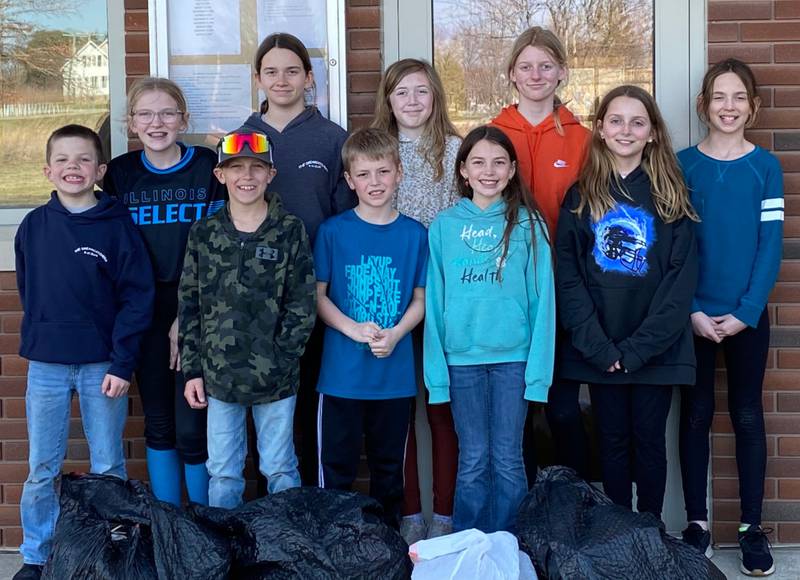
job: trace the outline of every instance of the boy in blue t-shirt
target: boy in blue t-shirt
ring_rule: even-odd
[[[426,229],[420,223],[397,212],[391,204],[402,175],[397,140],[383,130],[366,129],[355,132],[345,143],[342,152],[346,180],[359,197],[357,207],[324,221],[318,232],[314,252],[319,316],[326,325],[318,390],[320,394],[318,423],[319,427],[320,487],[349,490],[356,477],[364,435],[370,475],[370,495],[383,504],[386,523],[398,527],[403,489],[403,462],[412,400],[417,391],[410,331],[422,320],[424,313],[424,289],[428,250]]]

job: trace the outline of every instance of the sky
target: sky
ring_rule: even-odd
[[[76,10],[71,10],[66,13],[52,14],[28,14],[25,20],[44,29],[54,29],[78,33],[98,33],[102,35],[107,35],[107,23],[106,0],[79,0],[75,3],[80,7]]]

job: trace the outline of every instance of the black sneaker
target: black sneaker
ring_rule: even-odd
[[[703,529],[698,523],[692,522],[688,526],[682,533],[683,542],[695,548],[709,558],[713,557],[713,550],[711,546],[711,535],[709,531]]]
[[[770,551],[771,546],[766,534],[773,532],[772,529],[762,529],[760,526],[751,524],[745,532],[739,531],[738,538],[742,553],[742,559],[740,567],[741,572],[749,576],[767,576],[773,574],[775,569],[774,561]]]
[[[22,568],[14,575],[12,580],[40,580],[42,575],[43,567],[42,565],[27,564],[23,564]]]

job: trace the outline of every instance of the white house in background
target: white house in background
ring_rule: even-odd
[[[108,44],[107,39],[98,44],[91,40],[87,41],[74,55],[65,62],[61,69],[63,82],[63,97],[100,97],[109,95]]]

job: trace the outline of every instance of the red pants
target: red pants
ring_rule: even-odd
[[[427,417],[431,428],[433,477],[433,511],[438,515],[451,516],[453,512],[453,504],[458,458],[458,444],[449,403],[445,404],[430,405],[426,403]],[[404,472],[404,493],[402,515],[413,515],[422,511],[419,485],[415,428],[415,404],[412,410],[406,449]]]

